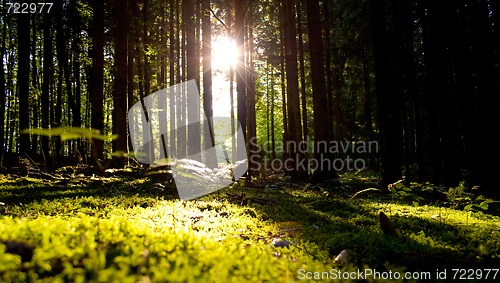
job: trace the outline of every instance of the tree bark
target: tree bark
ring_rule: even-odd
[[[0,105],[4,105],[7,106],[6,101],[7,96],[6,89],[6,81],[4,69],[4,55],[6,48],[7,24],[6,20],[6,16],[3,12],[3,18],[5,19],[3,25],[2,30],[0,50]],[[0,166],[2,163],[4,154],[6,149],[5,142],[5,121],[6,107],[0,107]]]
[[[313,97],[314,125],[314,147],[315,159],[318,166],[313,175],[313,182],[321,182],[327,179],[336,179],[336,174],[332,165],[333,161],[332,157],[322,145],[332,140],[331,128],[327,126],[332,122],[328,120],[328,97],[326,92],[324,63],[323,56],[322,25],[320,19],[320,9],[318,0],[307,0],[307,15],[311,66],[311,70]],[[330,162],[323,162],[325,160]]]
[[[103,110],[104,98],[103,88],[104,86],[104,29],[104,2],[99,0],[93,0],[93,15],[91,32],[92,38],[92,48],[91,53],[92,61],[91,74],[89,84],[90,92],[89,90],[91,110],[91,127],[98,130],[102,133],[104,132]],[[94,158],[102,159],[104,150],[104,145],[102,140],[94,140],[92,149]]]
[[[253,62],[253,48],[254,50],[253,41],[254,41],[252,24],[252,13],[247,15],[248,20],[247,31],[248,29],[247,42],[247,49],[248,58],[246,66],[247,72],[247,123],[248,127],[247,145],[249,157],[249,170],[246,178],[250,181],[252,176],[256,176],[258,172],[259,164],[258,162],[259,156],[257,141],[256,111],[256,97],[255,82]]]
[[[244,60],[245,48],[244,49],[245,41],[244,37],[245,29],[245,18],[246,10],[245,12],[246,0],[234,0],[235,14],[235,19],[234,23],[235,35],[235,39],[237,47],[236,69],[237,107],[237,119],[240,125],[243,135],[244,141],[246,141],[247,133],[247,96],[246,92],[247,88],[245,80],[246,76],[245,64]],[[246,148],[237,147],[237,156],[245,156]]]
[[[375,80],[379,117],[381,161],[381,185],[384,187],[397,181],[402,178],[401,163],[401,119],[399,109],[400,105],[392,80],[394,74],[394,70],[391,66],[395,63],[393,58],[389,52],[393,46],[389,46],[386,28],[386,2],[383,0],[372,0],[372,20],[375,69],[376,80]]]
[[[288,121],[289,141],[291,144],[287,143],[286,147],[293,164],[289,167],[292,178],[299,180],[304,178],[307,174],[306,167],[299,164],[304,164],[304,156],[299,147],[302,141],[301,134],[301,124],[298,79],[297,50],[295,12],[295,8],[292,0],[284,0],[284,22],[285,24],[284,29],[286,69],[287,87],[287,99]]]
[[[210,9],[210,0],[204,0],[203,10],[202,25],[203,39],[202,43],[203,63],[203,107],[207,120],[204,129],[204,149],[206,150],[207,156],[205,157],[206,163],[209,168],[217,168],[217,158],[214,151],[207,151],[215,146],[213,127],[213,117],[212,94],[212,68],[211,43],[212,41]]]
[[[187,77],[187,80],[196,80],[197,76],[199,76],[199,70],[197,60],[199,60],[196,55],[196,45],[197,47],[195,28],[196,23],[195,18],[195,12],[194,8],[195,4],[195,0],[186,0],[182,2],[183,8],[183,16],[186,32],[185,31],[186,41]],[[193,93],[189,93],[190,90],[186,90],[188,129],[187,151],[189,156],[193,159],[200,161],[201,159],[200,151],[201,147],[201,140],[199,118],[200,114],[200,110],[197,98],[193,97]],[[198,85],[199,81],[195,83]]]
[[[51,111],[50,102],[51,90],[51,86],[53,78],[53,50],[52,23],[52,15],[48,13],[44,15],[43,32],[44,39],[43,44],[43,75],[42,86],[41,101],[42,111],[41,115],[42,127],[47,129],[51,124],[49,118],[49,112]],[[49,156],[49,137],[43,135],[41,138],[42,151],[46,159],[46,162],[52,160]],[[47,167],[51,167],[52,164],[47,164]]]
[[[302,129],[303,140],[308,142],[309,137],[308,124],[307,101],[306,81],[305,72],[305,56],[303,38],[303,31],[301,2],[299,0],[297,3],[297,28],[298,38],[299,56],[300,68],[299,66],[300,74],[301,98]],[[306,148],[302,150],[308,150]]]
[[[470,37],[477,80],[477,90],[479,95],[480,123],[480,152],[479,156],[486,157],[490,160],[497,160],[500,154],[495,150],[491,150],[491,143],[490,130],[497,127],[495,121],[498,120],[497,116],[500,110],[498,103],[497,104],[495,98],[500,92],[500,81],[498,78],[498,66],[495,67],[495,59],[491,40],[492,36],[489,21],[489,15],[488,2],[485,0],[466,0],[467,10],[470,22]],[[495,168],[486,162],[481,162],[477,171],[481,173],[479,184],[481,189],[487,191],[493,191],[495,187]],[[494,13],[498,12],[498,4],[494,6]],[[498,25],[494,28],[498,30]]]
[[[19,105],[19,109],[23,109],[23,114],[19,114],[19,130],[28,129],[31,118],[29,112],[29,97],[30,53],[30,14],[20,14],[17,15],[18,23],[18,63],[17,82]],[[30,141],[30,135],[24,134],[19,136],[19,146],[18,148],[20,153],[30,153],[31,148]],[[29,1],[22,1],[25,2],[29,3]]]
[[[115,54],[114,63],[116,67],[115,72],[113,103],[114,104],[113,119],[113,125],[114,133],[118,135],[118,139],[114,140],[113,150],[127,152],[127,76],[128,33],[128,18],[127,3],[122,3],[124,1],[116,0],[115,5],[116,9],[115,20],[117,24],[116,29],[114,32],[115,48]],[[117,158],[115,166],[119,167],[123,166],[123,158]]]

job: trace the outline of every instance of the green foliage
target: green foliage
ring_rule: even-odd
[[[459,208],[463,208],[464,211],[474,210],[487,211],[491,203],[498,202],[487,198],[481,195],[477,196],[467,191],[467,187],[465,182],[461,182],[458,186],[453,188],[449,188],[445,193],[449,204],[455,209]]]
[[[94,139],[99,140],[107,141],[108,140],[115,140],[119,135],[102,135],[99,130],[95,129],[88,128],[72,127],[54,127],[56,128],[47,129],[41,128],[25,129],[21,131],[21,134],[30,134],[46,136],[59,136],[62,141],[78,139],[84,138],[90,140]]]
[[[402,180],[400,180],[388,186],[389,191],[390,191],[393,198],[393,199],[398,200],[410,199],[412,202],[413,206],[418,206],[420,202],[421,202],[425,200],[420,196],[413,192],[413,189],[406,186],[404,184]]]

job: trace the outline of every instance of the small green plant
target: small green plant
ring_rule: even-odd
[[[424,201],[424,198],[414,193],[412,188],[410,188],[404,185],[403,180],[400,180],[390,185],[389,184],[388,189],[391,193],[393,198],[394,199],[398,201],[403,200],[411,200],[414,206],[419,206],[420,202]]]
[[[467,188],[466,183],[462,181],[457,187],[453,187],[448,189],[445,193],[447,197],[448,202],[452,208],[456,209],[462,207],[464,211],[476,210],[487,211],[490,204],[496,201],[487,198],[481,195],[477,196],[470,192],[467,192]],[[471,189],[477,188],[476,186]]]

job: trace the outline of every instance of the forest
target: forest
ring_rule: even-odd
[[[500,90],[500,8],[497,0],[178,0],[58,0],[51,2],[2,0],[0,10],[0,159],[0,282],[132,281],[137,282],[210,282],[330,280],[408,281],[458,279],[494,280],[500,263],[500,195],[496,185],[496,163],[500,157],[493,145],[499,104],[495,102]],[[363,269],[362,277],[341,277]]]

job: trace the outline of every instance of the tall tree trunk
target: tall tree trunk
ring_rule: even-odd
[[[465,166],[469,171],[467,183],[473,187],[480,184],[481,164],[480,140],[481,132],[480,127],[478,106],[479,102],[476,93],[476,87],[474,81],[472,58],[472,54],[470,48],[470,42],[468,39],[468,31],[469,27],[467,21],[465,5],[464,0],[459,0],[448,3],[447,8],[449,16],[449,26],[454,28],[448,28],[449,47],[450,57],[452,64],[452,69],[454,80],[459,113],[459,120],[463,142]]]
[[[167,80],[166,76],[168,75],[166,70],[167,66],[166,60],[167,56],[167,33],[166,29],[167,25],[167,21],[166,10],[165,6],[168,4],[164,3],[161,3],[161,13],[162,17],[160,28],[159,40],[161,45],[158,56],[160,63],[160,75],[157,75],[158,81],[158,88],[163,90],[166,86]]]
[[[248,29],[247,48],[248,57],[247,64],[247,124],[248,128],[247,139],[249,158],[249,173],[246,178],[250,181],[252,176],[256,176],[259,166],[257,161],[259,156],[257,141],[256,110],[256,96],[254,71],[253,62],[253,48],[254,50],[253,41],[254,41],[252,25],[252,13],[247,15],[248,20],[247,31]]]
[[[104,95],[103,91],[104,77],[104,2],[99,0],[93,0],[93,5],[92,34],[92,48],[91,53],[92,61],[91,74],[89,84],[89,91],[91,110],[91,127],[98,130],[103,134],[104,128],[103,113]],[[94,140],[92,149],[94,158],[102,159],[104,150],[103,141],[99,140]]]
[[[232,152],[231,160],[233,162],[237,159],[236,138],[236,128],[234,106],[234,68],[230,64],[228,73],[229,81],[230,108],[231,130],[231,154]],[[234,37],[232,32],[233,20],[233,1],[227,0],[226,5],[227,5],[226,24],[228,28],[228,33],[232,39]]]
[[[292,144],[287,144],[286,148],[293,163],[291,169],[291,177],[297,179],[302,179],[307,173],[304,161],[304,156],[299,146],[302,140],[301,135],[301,127],[300,106],[298,80],[297,51],[295,12],[295,8],[292,0],[284,0],[284,15],[285,31],[284,35],[285,39],[286,75],[287,81],[287,101],[288,119],[289,141]]]
[[[127,3],[123,3],[119,0],[116,0],[115,6],[116,8],[115,21],[117,24],[115,32],[115,54],[114,63],[116,67],[115,71],[114,90],[113,103],[114,101],[113,122],[114,133],[118,135],[118,137],[114,142],[113,150],[127,152],[127,59],[128,49],[127,45],[128,41],[128,18]],[[123,160],[119,158],[117,161],[116,166],[122,166]]]
[[[178,54],[177,59],[178,63],[177,76],[177,82],[180,83],[186,79],[186,28],[185,13],[181,10],[180,3],[177,7],[177,13],[178,17],[177,26]],[[180,91],[179,100],[177,104],[180,108],[175,110],[177,110],[177,156],[179,158],[186,158],[186,148],[187,150],[186,141],[187,130],[186,127],[186,104],[184,91],[180,88],[176,91]]]
[[[176,31],[173,29],[177,26],[176,19],[178,16],[176,7],[179,7],[174,0],[170,0],[169,3],[170,14],[169,19],[169,43],[170,47],[169,54],[169,71],[170,87],[176,84],[177,77],[176,74],[176,63],[179,69],[177,57],[178,51],[178,39]],[[176,120],[176,104],[175,95],[170,95],[169,100],[170,122],[170,151],[169,156],[173,157],[177,157],[177,144],[176,146],[177,135],[175,130]]]
[[[447,18],[446,9],[447,4],[442,0],[436,1],[426,1],[427,7],[427,20],[428,28],[424,38],[424,44],[426,44],[425,56],[426,70],[428,76],[427,95],[435,100],[429,102],[430,107],[429,112],[433,112],[435,108],[432,108],[431,103],[437,105],[437,115],[434,120],[429,120],[429,125],[435,124],[439,127],[436,136],[431,135],[431,144],[432,148],[437,147],[437,149],[432,149],[432,153],[437,152],[437,154],[430,154],[434,160],[433,164],[437,169],[433,178],[433,182],[443,182],[447,186],[455,186],[458,182],[460,170],[459,149],[460,138],[458,135],[458,126],[455,99],[450,92],[448,46],[446,39],[448,32],[446,28],[442,23],[443,18]],[[437,131],[433,127],[432,132]]]
[[[237,119],[240,125],[243,135],[244,141],[246,141],[247,133],[247,125],[246,121],[247,117],[247,96],[246,92],[247,88],[245,80],[246,76],[245,64],[244,60],[245,48],[244,49],[245,41],[244,37],[245,29],[246,0],[234,0],[235,14],[235,20],[234,24],[236,45],[237,45],[236,71],[237,105]],[[246,148],[237,147],[237,156],[246,156],[245,152]],[[240,141],[239,144],[243,144]]]
[[[80,60],[82,40],[81,41],[80,34],[82,30],[80,14],[79,9],[80,8],[77,0],[72,0],[70,4],[70,10],[72,31],[72,49],[74,58],[73,59],[73,79],[75,88],[74,89],[74,95],[75,103],[73,111],[73,117],[72,126],[78,128],[82,126],[81,107],[81,88],[82,90],[81,81],[81,65]],[[81,140],[75,140],[76,145],[75,149],[79,151],[77,153],[81,159],[84,155],[83,148]]]
[[[195,4],[195,0],[187,0],[182,2],[183,8],[183,16],[186,32],[185,31],[186,41],[187,77],[187,80],[196,80],[197,76],[199,76],[199,70],[197,61],[199,60],[196,55],[196,41],[195,27],[196,23],[195,18],[195,12],[194,8]],[[192,90],[187,89],[185,93],[187,101],[188,137],[187,144],[188,156],[193,159],[197,160],[201,160],[200,150],[201,148],[201,140],[199,120],[200,112],[198,101],[193,95]],[[196,82],[197,86],[200,82]]]
[[[14,141],[14,130],[17,129],[16,120],[16,104],[14,101],[15,97],[13,95],[9,95],[6,99],[7,106],[6,108],[7,110],[5,130],[10,129],[6,135],[6,143],[7,141],[6,151],[11,152],[15,152],[17,147]],[[11,92],[15,92],[14,81],[14,66],[15,60],[10,60],[6,67],[7,72],[6,81],[6,90],[11,90]],[[12,29],[7,30],[4,31],[7,32],[7,38],[13,38],[16,31]],[[11,20],[7,17],[6,19]]]
[[[31,73],[32,77],[31,81],[32,89],[38,91],[38,74],[37,57],[38,59],[37,52],[37,43],[38,45],[37,38],[38,28],[36,22],[37,14],[31,14],[31,27],[32,25],[31,31],[32,35],[31,46]],[[33,119],[31,127],[35,128],[39,128],[39,100],[37,94],[31,99],[31,109],[33,109],[32,115]],[[38,152],[38,146],[39,136],[35,135],[36,136],[32,136],[32,148],[34,152]]]
[[[306,82],[305,71],[305,59],[303,37],[303,31],[301,2],[299,0],[297,3],[297,23],[298,43],[299,49],[300,75],[301,97],[301,104],[302,124],[302,128],[303,140],[307,142],[309,138],[308,125],[307,100]],[[307,151],[307,148],[303,148],[302,150]]]
[[[375,79],[379,116],[381,163],[381,174],[382,176],[381,185],[386,186],[399,180],[402,178],[401,163],[401,119],[399,110],[400,104],[392,82],[394,71],[391,66],[395,63],[389,51],[393,49],[388,44],[388,37],[386,29],[386,2],[383,0],[372,0],[372,18],[375,69],[376,81]]]
[[[53,113],[51,110],[52,117],[49,119],[53,124],[56,127],[62,126],[63,119],[62,116],[63,110],[62,112],[63,106],[62,100],[63,96],[63,79],[61,78],[57,80],[57,87],[56,85],[57,90],[54,98],[53,96],[53,101],[55,101],[55,105]],[[54,146],[55,147],[54,154],[55,157],[58,157],[63,154],[62,142],[61,139],[55,139]],[[58,64],[58,72],[62,77],[63,71],[62,64]]]
[[[6,82],[4,68],[4,55],[6,48],[7,24],[6,20],[4,20],[2,30],[0,50],[0,105],[6,105],[6,99],[7,95],[6,90]],[[2,164],[3,156],[6,150],[5,141],[5,115],[6,107],[0,107],[0,167]],[[6,19],[5,13],[2,13],[3,18]]]
[[[212,70],[211,41],[212,43],[210,8],[210,0],[204,0],[202,23],[203,39],[202,43],[203,63],[203,107],[207,120],[204,129],[204,149],[208,150],[214,147],[215,144],[213,128],[213,117],[212,94]],[[217,167],[217,158],[215,152],[207,151],[206,161],[205,162],[209,168],[213,168]]]
[[[488,156],[488,160],[497,160],[499,153],[495,150],[491,150],[491,145],[490,130],[497,127],[494,121],[498,120],[497,116],[500,109],[494,98],[500,93],[500,81],[498,78],[498,65],[495,69],[495,63],[491,40],[492,36],[490,27],[488,22],[489,18],[488,4],[486,0],[466,1],[468,13],[470,21],[470,29],[471,43],[476,75],[477,73],[477,89],[479,94],[480,106],[480,152],[479,156]],[[475,171],[480,172],[480,180],[479,185],[482,190],[493,191],[495,187],[495,181],[496,171],[494,167],[485,162],[480,162],[480,169]],[[497,3],[493,8],[499,8]],[[492,12],[497,13],[498,9]],[[494,27],[498,30],[498,26]]]
[[[324,32],[323,41],[323,45],[325,49],[324,56],[326,80],[327,111],[327,118],[329,123],[332,127],[331,136],[332,140],[334,138],[333,129],[335,126],[340,127],[340,115],[336,114],[341,112],[340,103],[340,90],[342,86],[340,82],[340,78],[342,77],[341,73],[337,74],[338,80],[336,85],[337,89],[335,95],[336,97],[334,101],[334,86],[332,68],[332,61],[330,40],[331,32],[330,24],[329,19],[332,19],[331,14],[329,10],[329,1],[324,1],[323,10],[323,15],[324,23],[322,24],[322,28]],[[342,137],[338,136],[337,135],[337,141]],[[336,56],[340,57],[341,55],[337,53]]]
[[[150,10],[149,8],[151,0],[143,0],[143,11],[142,9],[143,23],[142,29],[143,47],[142,53],[144,60],[143,65],[144,77],[143,81],[144,87],[144,91],[140,97],[141,103],[146,112],[146,120],[149,124],[148,123],[147,132],[145,129],[143,134],[149,136],[150,143],[147,148],[149,150],[148,155],[150,157],[150,161],[155,161],[155,152],[156,146],[153,141],[153,127],[151,123],[151,117],[152,113],[148,113],[145,107],[144,101],[144,97],[145,97],[151,94],[151,68],[149,54],[148,50],[150,45],[150,40],[148,34],[149,26]],[[162,148],[162,141],[160,140],[159,148]]]
[[[314,149],[317,168],[313,176],[313,182],[320,182],[329,179],[336,179],[336,174],[332,164],[333,160],[332,156],[327,151],[324,144],[332,140],[331,127],[325,126],[330,124],[327,113],[328,111],[328,98],[325,85],[325,73],[324,69],[322,37],[321,38],[322,25],[320,19],[320,9],[318,0],[307,0],[307,15],[308,25],[309,43],[311,62],[314,120]]]
[[[67,113],[68,123],[72,125],[72,120],[74,120],[74,116],[76,105],[75,100],[73,94],[71,78],[70,63],[70,59],[68,56],[67,46],[68,44],[64,28],[65,26],[63,12],[63,8],[65,4],[64,0],[60,0],[56,5],[55,10],[57,16],[56,19],[56,43],[57,57],[58,63],[62,66],[64,81],[64,85],[66,92],[67,97],[68,109]]]
[[[43,44],[43,75],[41,99],[42,113],[41,117],[42,123],[42,128],[48,128],[51,124],[49,118],[49,113],[51,110],[50,104],[51,88],[52,83],[53,79],[53,53],[52,20],[52,15],[48,13],[44,15],[43,32],[44,39]],[[45,157],[48,169],[52,166],[51,161],[51,157],[49,157],[49,137],[43,135],[41,138],[42,147],[42,151]]]
[[[128,55],[127,86],[127,101],[128,109],[129,111],[135,102],[135,94],[134,96],[135,88],[134,80],[135,76],[135,51],[137,44],[138,46],[138,41],[136,37],[130,35],[128,42]],[[137,27],[134,23],[134,21],[137,16],[137,4],[135,0],[128,0],[128,7],[130,18],[131,23],[132,23],[129,27],[129,34],[136,34]],[[129,128],[128,145],[129,149],[133,149],[133,144],[132,137],[130,133],[130,126],[136,126],[129,123]]]
[[[275,130],[275,102],[274,104],[275,96],[275,88],[274,90],[275,85],[274,84],[275,80],[274,69],[272,65],[271,66],[271,87],[270,85],[271,91],[271,107],[270,111],[271,119],[270,123],[271,125],[271,138],[272,150],[271,154],[272,160],[276,160],[277,156],[276,155],[276,151]]]
[[[19,130],[28,129],[30,123],[29,104],[30,56],[30,14],[21,14],[17,15],[18,23],[18,61],[17,84],[19,104],[19,109],[23,109],[23,113],[19,112]],[[29,153],[31,149],[30,140],[30,136],[25,134],[19,136],[19,153]],[[30,1],[22,1],[26,3]]]
[[[285,34],[284,36],[285,31],[284,12],[284,8],[281,4],[282,1],[279,1],[280,5],[278,10],[279,12],[278,16],[280,20],[280,68],[281,90],[282,104],[283,126],[283,132],[282,138],[283,144],[287,144],[289,140],[288,120],[287,105],[286,93],[285,72]],[[288,152],[285,150],[283,153],[283,160],[288,159]]]
[[[363,49],[363,56],[362,60],[363,70],[363,76],[364,98],[364,102],[363,100],[364,105],[363,114],[364,126],[366,133],[366,135],[370,141],[375,140],[373,126],[372,95],[372,84],[370,76],[370,69],[368,55],[368,51],[365,46]],[[369,158],[370,162],[369,166],[373,168],[375,164],[375,156],[376,152],[372,152],[370,149],[369,154]]]

